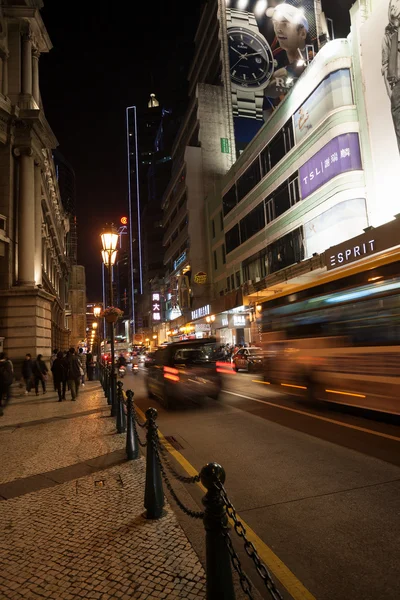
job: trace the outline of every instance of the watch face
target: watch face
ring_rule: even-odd
[[[241,88],[257,89],[265,87],[268,83],[273,73],[273,59],[272,52],[268,43],[262,36],[241,27],[229,28],[228,35],[229,53],[231,80],[234,85]]]

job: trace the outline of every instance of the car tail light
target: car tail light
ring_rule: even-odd
[[[216,370],[218,373],[231,375],[236,374],[232,363],[218,361],[216,364]]]
[[[163,370],[164,374],[164,378],[174,382],[179,382],[180,378],[179,377],[179,371],[178,369],[164,366]]]

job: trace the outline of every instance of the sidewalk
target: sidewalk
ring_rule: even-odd
[[[148,521],[142,517],[145,474],[145,463],[143,459],[127,462],[124,456],[125,436],[115,434],[115,421],[109,418],[110,411],[98,382],[87,382],[76,402],[66,401],[58,404],[55,392],[50,391],[45,395],[18,396],[18,388],[0,420],[0,443],[2,459],[0,466],[0,597],[11,600],[32,599],[74,600],[83,598],[104,600],[119,599],[147,600],[186,598],[192,600],[205,599],[205,577],[202,565],[168,504],[165,517],[158,521]]]

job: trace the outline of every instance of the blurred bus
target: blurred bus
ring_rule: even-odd
[[[264,380],[284,391],[302,396],[309,400],[322,400],[396,414],[400,414],[400,253],[398,249],[376,257],[367,264],[354,264],[348,268],[329,272],[312,284],[291,288],[290,294],[281,293],[262,305],[262,344],[265,352],[264,369]]]

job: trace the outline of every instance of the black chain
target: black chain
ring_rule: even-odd
[[[135,413],[134,412],[132,421],[134,430],[135,437],[136,437],[141,447],[146,447],[147,445],[147,440],[146,442],[142,442],[139,437],[136,425]]]
[[[221,495],[221,497],[226,507],[227,513],[234,523],[234,528],[239,537],[243,538],[245,551],[253,561],[256,567],[258,573],[262,579],[271,596],[275,600],[283,600],[281,595],[276,586],[267,567],[260,558],[254,544],[247,539],[246,534],[246,530],[243,524],[238,517],[235,509],[228,497],[225,489],[222,483],[218,480],[214,482]]]
[[[173,489],[166,472],[161,459],[158,449],[158,432],[155,428],[155,433],[152,442],[159,466],[166,485],[169,491],[177,504],[182,511],[189,516],[193,518],[199,519],[203,519],[204,515],[204,511],[194,511],[186,507],[180,500]]]
[[[146,428],[148,425],[148,421],[142,422],[144,423],[140,422],[140,421],[138,417],[135,409],[133,405],[133,413],[135,422],[142,428]]]
[[[167,467],[177,480],[183,483],[189,484],[193,484],[199,482],[200,482],[200,475],[196,475],[191,477],[185,476],[180,475],[175,469],[169,461],[167,457],[168,451],[163,445],[159,440],[158,447],[161,452],[162,457]]]
[[[230,536],[228,530],[222,528],[222,531],[230,556],[232,564],[235,570],[238,574],[243,592],[247,595],[250,600],[254,600],[252,593],[252,585],[249,579],[243,570],[240,559],[233,547],[232,541]]]

